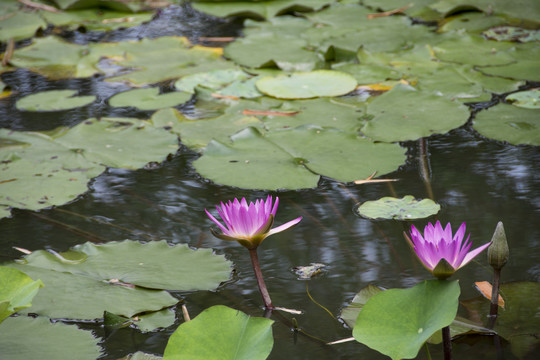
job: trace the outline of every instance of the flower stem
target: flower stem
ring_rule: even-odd
[[[452,358],[452,348],[450,330],[450,326],[445,326],[447,327],[442,328],[443,350],[444,348],[444,359],[447,360],[451,360]]]
[[[489,320],[488,328],[493,328],[495,324],[496,319],[498,315],[498,306],[499,308],[498,301],[499,293],[500,275],[501,269],[494,269],[494,275],[492,289],[490,309]]]
[[[264,281],[260,267],[257,252],[257,248],[249,249],[252,264],[257,281],[259,290],[262,297],[266,309],[274,309],[272,302]]]

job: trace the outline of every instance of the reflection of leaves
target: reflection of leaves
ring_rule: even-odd
[[[540,283],[534,282],[515,282],[500,285],[500,291],[505,300],[506,305],[505,309],[499,309],[498,315],[494,329],[499,335],[507,340],[511,343],[512,350],[516,356],[521,357],[532,351],[540,344],[539,336],[540,322],[538,315],[540,312]],[[469,312],[470,318],[486,319],[489,313],[490,305],[490,301],[481,296],[461,302]]]

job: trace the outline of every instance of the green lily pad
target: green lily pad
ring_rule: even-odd
[[[523,43],[533,41],[540,41],[540,31],[510,26],[500,26],[489,29],[483,32],[483,35],[489,39],[493,39],[499,41],[518,41]]]
[[[26,274],[16,269],[0,266],[0,323],[12,314],[22,309],[30,307],[32,300],[40,288],[44,286],[41,280],[34,281]]]
[[[149,162],[163,162],[169,154],[175,153],[178,147],[177,136],[164,129],[154,127],[148,122],[142,120],[127,118],[103,118],[99,120],[89,119],[80,123],[73,128],[67,129],[56,135],[55,142],[73,150],[80,154],[90,161],[112,167],[132,169],[142,168]]]
[[[479,33],[490,28],[506,24],[509,20],[501,16],[497,16],[492,14],[488,14],[476,12],[464,12],[444,19],[442,23],[439,27],[438,31],[443,33],[458,30],[464,30],[469,33]]]
[[[402,7],[407,6],[407,8],[402,12],[410,17],[421,18],[424,20],[436,20],[440,18],[441,14],[428,7],[435,1],[433,0],[417,0],[413,2],[409,2],[402,0],[364,0],[363,4],[377,10],[386,11],[390,11],[402,8]]]
[[[426,280],[409,289],[392,289],[380,292],[370,297],[358,315],[353,331],[353,335],[356,340],[394,359],[414,358],[424,343],[428,339],[438,330],[451,324],[457,312],[460,289],[457,281]]]
[[[156,241],[148,243],[141,243],[127,240],[99,245],[87,243],[73,247],[70,257],[75,254],[88,256],[83,261],[75,263],[66,261],[64,256],[53,254],[43,250],[36,251],[25,257],[25,263],[29,266],[81,275],[101,281],[115,279],[123,283],[133,284],[137,286],[152,289],[162,289],[179,291],[210,290],[215,289],[220,283],[229,280],[231,265],[223,256],[214,255],[211,249],[200,249],[195,251],[184,245],[169,246],[165,241]]]
[[[355,135],[332,129],[323,129],[312,125],[284,131],[272,132],[265,137],[253,128],[247,128],[231,137],[233,143],[229,145],[215,141],[211,141],[201,157],[192,164],[202,176],[210,179],[217,183],[251,189],[297,189],[315,187],[320,175],[347,182],[366,177],[376,171],[381,175],[395,170],[405,161],[404,149],[395,144],[374,143],[366,139],[359,138]]]
[[[494,329],[500,336],[510,342],[512,351],[517,357],[522,358],[536,350],[540,342],[539,338],[540,320],[537,315],[540,311],[540,283],[536,282],[514,282],[500,285],[500,292],[505,302],[505,310],[499,310]],[[469,312],[470,317],[487,321],[490,307],[490,302],[483,295],[473,299],[462,301],[462,303]]]
[[[233,16],[248,17],[258,19],[271,18],[278,15],[291,12],[314,11],[319,9],[330,2],[330,0],[278,0],[256,1],[251,2],[239,0],[240,1],[220,1],[214,2],[200,1],[196,1],[192,3],[193,8],[199,11],[204,12],[217,17],[226,17]]]
[[[243,66],[256,68],[265,67],[277,67],[285,71],[310,71],[320,66],[322,62],[317,53],[309,49],[306,41],[300,38],[291,36],[281,36],[271,33],[262,33],[238,39],[226,46],[224,50],[224,56],[238,64]]]
[[[2,360],[9,360],[47,359],[64,360],[71,360],[75,358],[79,360],[94,360],[102,356],[101,349],[98,344],[99,340],[94,337],[91,332],[78,329],[76,325],[67,325],[61,322],[51,323],[48,318],[39,317],[37,318],[32,318],[24,316],[19,316],[6,319],[6,320],[0,327],[0,347],[2,350]]]
[[[6,129],[0,129],[0,158],[2,162],[0,174],[0,203],[4,208],[8,207],[37,210],[56,205],[62,205],[74,200],[88,190],[87,184],[90,180],[103,172],[106,168],[86,159],[82,155],[54,142],[50,136],[35,132],[19,132]],[[4,214],[8,211],[4,210]]]
[[[477,9],[488,14],[503,15],[512,19],[524,20],[528,23],[538,25],[540,22],[540,5],[537,1],[523,0],[517,0],[510,2],[503,0],[477,0],[473,1],[467,0],[441,0],[431,4],[430,7],[435,10],[445,15],[465,9]]]
[[[40,278],[45,285],[34,298],[31,308],[19,311],[23,314],[33,313],[55,319],[93,320],[102,318],[105,311],[124,316],[129,318],[137,314],[158,311],[174,305],[179,301],[164,290],[154,290],[111,282],[103,277],[99,279],[90,277],[85,274],[76,274],[48,269],[26,264],[3,264],[5,265],[20,270],[35,278]]]
[[[429,91],[419,91],[407,86],[399,85],[391,90],[375,98],[372,102],[368,104],[367,113],[375,116],[367,121],[361,130],[364,134],[377,141],[384,141],[389,142],[414,140],[434,134],[443,134],[466,123],[469,116],[469,110],[460,103],[442,96],[438,96]],[[437,116],[437,114],[444,114],[444,116]]]
[[[342,64],[338,64],[331,67],[333,69],[352,74],[359,84],[371,84],[381,82],[388,80],[399,80],[402,76],[401,72],[391,67],[371,64],[357,64],[346,63]]]
[[[129,12],[134,12],[139,10],[145,5],[134,2],[136,3],[110,0],[53,0],[54,3],[61,9],[67,10],[71,9],[86,8],[86,7],[95,8],[100,6],[106,8],[118,11]]]
[[[350,328],[354,328],[358,315],[361,310],[370,298],[374,295],[379,293],[384,290],[380,287],[369,284],[369,285],[360,290],[354,297],[350,304],[341,311],[340,317]]]
[[[515,145],[540,145],[540,110],[536,109],[522,108],[515,106],[504,104],[499,104],[495,106],[477,113],[473,121],[473,128],[485,137],[501,141],[505,141]]]
[[[315,70],[317,71],[295,73],[288,75],[282,75],[274,77],[264,77],[255,82],[258,90],[267,95],[283,99],[302,99],[327,96],[328,97],[344,95],[354,90],[357,85],[356,79],[350,75],[344,72],[328,70]]]
[[[175,332],[170,337],[164,353],[163,360],[176,360],[189,358],[195,360],[220,360],[224,359],[239,360],[265,360],[271,352],[273,345],[272,328],[273,320],[262,318],[251,317],[242,312],[221,305],[217,305],[207,309],[198,315],[195,319],[181,324]]]
[[[506,96],[506,101],[510,102],[512,105],[523,108],[532,109],[540,109],[540,89],[532,89],[534,90],[523,91],[514,93]]]
[[[166,309],[159,311],[145,314],[138,316],[138,321],[134,324],[143,332],[147,332],[154,331],[161,328],[166,328],[174,324],[176,318],[175,313],[172,309]]]
[[[358,214],[361,216],[372,219],[383,219],[406,220],[425,218],[437,214],[440,210],[440,205],[429,199],[416,200],[413,196],[407,195],[402,198],[384,197],[375,201],[367,201],[361,204],[357,209]]]
[[[319,177],[294,160],[292,156],[261,135],[258,131],[253,128],[249,127],[230,137],[233,143],[229,145],[213,140],[207,146],[202,156],[193,162],[193,166],[202,176],[220,184],[249,189],[265,189],[269,190],[313,188],[317,186]]]
[[[81,27],[91,31],[109,31],[123,28],[127,28],[140,25],[151,20],[154,14],[150,12],[143,13],[123,12],[107,10],[103,8],[92,8],[94,9],[74,10],[59,12],[42,12],[41,15],[47,22],[56,26],[65,27],[71,30],[75,30]]]
[[[243,71],[235,69],[226,69],[224,70],[215,70],[207,72],[194,74],[185,76],[175,82],[175,86],[177,90],[194,93],[196,86],[203,86],[212,89],[219,89],[231,83],[236,80],[247,80],[250,76]]]
[[[185,92],[171,92],[163,94],[159,94],[159,88],[155,87],[139,89],[130,90],[116,94],[109,99],[110,105],[116,107],[135,107],[142,110],[154,110],[178,105],[186,102],[191,99],[192,94]]]
[[[47,23],[36,13],[20,12],[6,13],[2,12],[2,16],[0,18],[0,42],[7,42],[9,39],[20,40],[32,37],[38,29],[43,29],[47,28]]]
[[[23,97],[16,102],[16,109],[28,111],[57,111],[71,109],[88,105],[95,101],[96,96],[75,96],[78,92],[75,90],[51,90],[41,92]]]

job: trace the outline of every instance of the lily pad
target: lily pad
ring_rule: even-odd
[[[324,70],[315,70],[317,71],[295,73],[288,75],[282,75],[274,77],[264,77],[255,82],[258,90],[267,95],[283,99],[303,99],[326,96],[330,97],[343,95],[350,92],[356,88],[357,82],[355,78],[348,74],[340,71]]]
[[[159,88],[155,87],[139,89],[130,90],[116,94],[109,99],[110,105],[116,107],[135,107],[141,110],[154,110],[178,105],[186,102],[191,99],[192,94],[185,92],[171,92],[163,94],[159,94]]]
[[[248,17],[258,19],[271,18],[278,15],[291,12],[313,11],[319,9],[330,2],[332,0],[277,0],[255,1],[252,2],[239,0],[240,1],[220,1],[214,2],[200,1],[196,1],[192,3],[193,8],[199,11],[204,12],[217,17],[226,17],[233,16]]]
[[[495,106],[477,113],[473,121],[473,128],[485,137],[501,141],[505,141],[515,145],[540,145],[540,110],[536,109],[522,108],[516,106],[504,104],[499,104]]]
[[[390,67],[380,65],[368,64],[358,64],[346,63],[344,64],[338,64],[332,67],[333,69],[345,72],[353,75],[359,84],[371,84],[381,82],[387,80],[399,80],[402,76],[401,72]]]
[[[400,85],[387,92],[375,98],[368,106],[367,113],[375,116],[367,121],[361,130],[364,134],[377,141],[384,141],[389,142],[414,140],[434,134],[443,134],[466,123],[469,117],[469,112],[465,106],[457,102],[442,96],[438,96],[429,91],[419,91],[407,86]]]
[[[300,38],[291,36],[281,36],[271,33],[259,33],[261,34],[251,35],[244,38],[240,38],[226,46],[224,50],[224,56],[230,59],[236,63],[243,66],[256,68],[265,67],[277,67],[286,71],[310,71],[322,65],[322,60],[317,53],[309,49],[306,41]]]
[[[510,26],[500,26],[489,29],[483,32],[483,35],[489,39],[493,39],[499,41],[516,41],[521,42],[540,41],[540,30],[533,30]]]
[[[215,70],[207,72],[194,74],[185,76],[175,82],[175,86],[177,90],[194,93],[196,86],[203,86],[212,89],[219,89],[231,83],[236,80],[247,80],[250,76],[243,71],[235,69],[226,69],[224,70]]]
[[[81,155],[53,141],[51,137],[42,133],[12,131],[7,129],[0,129],[0,157],[1,161],[0,204],[7,207],[37,210],[56,205],[62,205],[74,200],[88,190],[87,183],[104,171],[104,167],[86,159]]]
[[[233,143],[228,145],[214,141],[210,142],[203,155],[193,163],[197,171],[203,176],[221,184],[253,189],[297,189],[315,187],[320,175],[342,181],[348,182],[371,175],[374,171],[383,174],[393,171],[405,161],[404,149],[395,144],[376,144],[366,139],[362,139],[353,134],[343,132],[333,129],[323,129],[312,125],[284,131],[273,132],[264,137],[253,128],[247,128],[231,137]]]
[[[40,280],[34,281],[26,274],[16,269],[0,266],[0,323],[12,314],[22,309],[30,307],[33,298],[43,284]]]
[[[361,310],[370,298],[374,295],[379,293],[384,290],[380,287],[369,284],[369,285],[360,290],[354,297],[350,304],[343,309],[340,315],[340,317],[350,328],[354,328],[358,315]]]
[[[184,245],[169,246],[166,241],[157,241],[146,243],[125,240],[120,242],[112,242],[101,245],[95,245],[89,242],[73,247],[69,257],[76,255],[85,257],[83,261],[75,263],[65,260],[65,256],[53,254],[43,250],[36,251],[25,257],[25,263],[29,266],[80,275],[103,281],[104,280],[116,279],[120,282],[151,289],[162,289],[180,291],[207,290],[215,289],[221,283],[229,279],[232,264],[222,256],[214,255],[211,249],[199,249],[195,251]]]
[[[372,219],[383,219],[406,220],[425,218],[437,214],[440,210],[440,205],[429,199],[416,200],[413,196],[408,195],[402,198],[384,197],[375,201],[367,201],[361,204],[357,209],[358,214],[361,216]]]
[[[51,323],[48,318],[39,317],[37,318],[32,318],[24,316],[19,316],[6,319],[6,320],[0,327],[0,347],[2,350],[2,360],[9,360],[47,359],[64,360],[71,360],[76,357],[79,360],[94,360],[102,356],[101,349],[98,344],[99,340],[94,337],[91,332],[78,329],[76,325],[66,325],[61,322]]]
[[[49,23],[59,27],[64,27],[70,30],[75,30],[83,27],[88,30],[93,31],[109,31],[123,28],[127,28],[140,25],[151,20],[154,14],[150,12],[140,13],[112,11],[102,8],[95,9],[74,10],[59,12],[42,12],[42,17]]]
[[[460,289],[457,281],[426,280],[409,289],[392,289],[380,292],[370,297],[358,315],[353,331],[353,335],[356,340],[394,359],[414,358],[424,343],[428,339],[438,330],[451,324],[455,317],[457,312]]]
[[[75,96],[78,92],[75,90],[49,90],[26,96],[18,100],[16,104],[17,109],[28,111],[60,111],[85,106],[95,101],[96,96]]]
[[[175,332],[170,337],[164,353],[163,360],[177,360],[189,358],[195,360],[220,360],[224,359],[239,360],[265,360],[271,352],[273,345],[272,328],[273,320],[263,318],[251,317],[242,312],[221,305],[217,305],[207,309],[198,315],[195,319],[181,324]]]
[[[500,336],[510,342],[512,351],[517,357],[522,358],[536,350],[540,343],[539,337],[540,321],[537,315],[540,311],[540,283],[536,282],[514,282],[500,285],[500,291],[505,301],[505,310],[499,311],[496,323],[494,329]],[[483,295],[473,299],[462,301],[462,303],[468,311],[470,317],[481,321],[487,320],[490,306],[490,302]]]
[[[142,168],[149,162],[163,162],[169,154],[175,153],[178,147],[177,136],[164,129],[154,127],[148,122],[142,120],[127,118],[103,118],[99,120],[89,119],[80,123],[74,127],[63,131],[56,135],[55,142],[71,149],[90,161],[112,167],[132,169]]]
[[[143,332],[147,332],[154,331],[161,328],[166,328],[174,324],[176,318],[175,313],[172,309],[166,309],[159,311],[145,314],[138,316],[138,321],[134,324]]]
[[[512,105],[523,108],[532,109],[540,109],[540,89],[532,89],[534,90],[523,91],[514,93],[506,96],[506,101],[510,102]]]
[[[2,13],[0,20],[0,42],[7,42],[9,39],[20,40],[31,37],[35,34],[38,29],[45,29],[48,25],[38,14],[18,11],[19,12],[7,13]]]

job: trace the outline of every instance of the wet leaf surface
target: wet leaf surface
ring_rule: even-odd
[[[429,199],[416,200],[413,196],[408,195],[402,198],[384,197],[375,201],[367,201],[361,204],[357,209],[358,214],[361,216],[372,219],[383,219],[406,220],[425,218],[437,214],[440,210],[440,205]]]
[[[76,90],[51,90],[41,92],[24,97],[17,101],[16,106],[19,110],[30,111],[57,111],[71,109],[84,106],[94,102],[97,96],[76,96],[77,92]]]
[[[161,94],[159,92],[159,88],[145,88],[143,89],[135,89],[119,93],[110,98],[109,101],[110,105],[116,107],[135,107],[142,110],[155,110],[168,107],[177,106],[190,100],[192,94],[185,92],[172,92]]]

